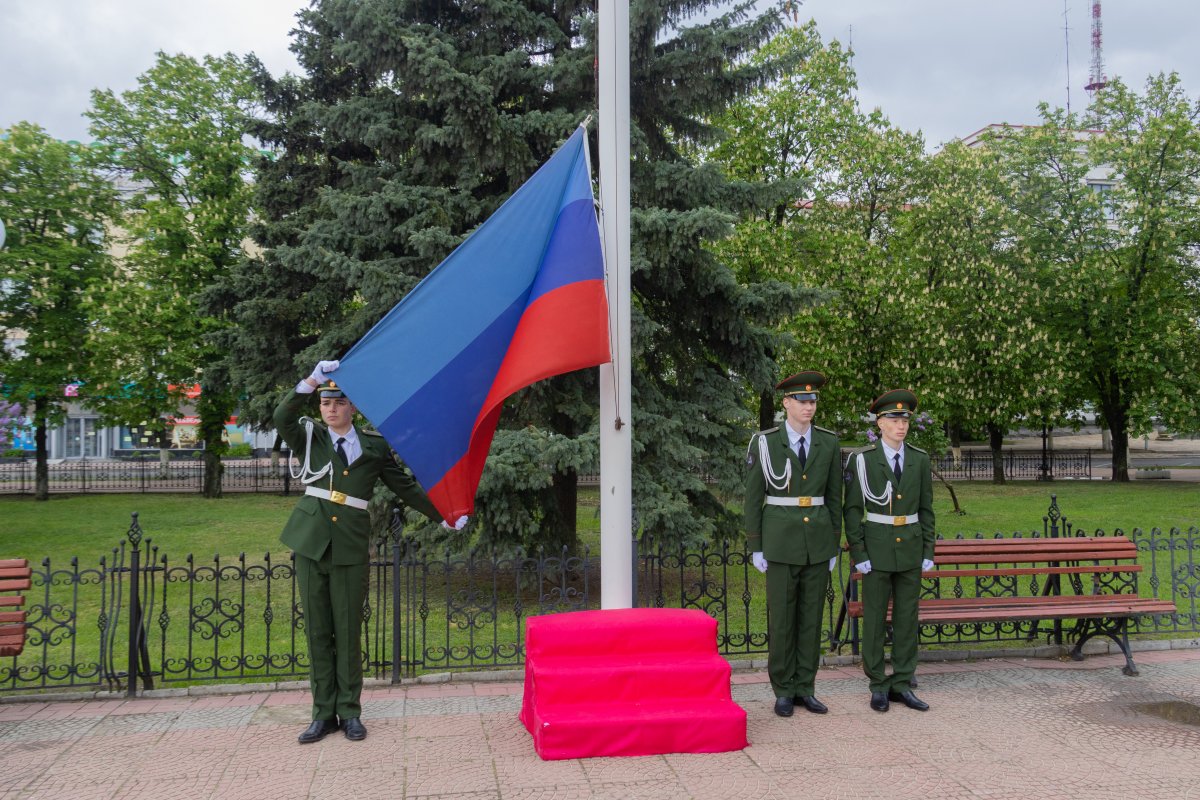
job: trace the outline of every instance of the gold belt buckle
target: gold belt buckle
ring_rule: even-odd
[[[347,496],[345,493],[331,489],[330,494],[330,501],[339,504],[345,504]]]
[[[812,506],[812,498],[809,496],[801,496],[797,498],[798,506],[804,508],[808,508]]]
[[[893,526],[903,526],[907,524],[907,516],[904,516],[894,516]]]

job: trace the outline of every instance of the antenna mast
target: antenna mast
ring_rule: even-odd
[[[1066,109],[1069,116],[1071,105],[1070,72],[1070,60],[1069,21],[1067,0],[1063,0],[1064,36],[1066,59]]]
[[[1107,78],[1104,72],[1102,53],[1102,37],[1101,0],[1093,0],[1092,7],[1091,46],[1091,60],[1090,81],[1084,88],[1093,96],[1099,90],[1105,87],[1107,83]]]

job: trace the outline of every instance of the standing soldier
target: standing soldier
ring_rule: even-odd
[[[310,664],[310,687],[313,698],[312,723],[299,737],[300,744],[313,743],[339,728],[349,740],[360,741],[367,735],[361,717],[362,664],[361,639],[362,609],[367,585],[370,526],[368,503],[379,479],[406,503],[435,521],[442,518],[420,486],[398,463],[380,434],[353,427],[355,407],[327,376],[339,367],[338,361],[321,361],[310,376],[301,381],[273,413],[276,428],[303,465],[300,478],[307,487],[285,526],[280,540],[295,552],[295,570],[304,617]],[[323,425],[300,415],[313,392],[318,391]],[[462,516],[454,527],[461,529],[468,519]]]
[[[838,435],[812,425],[819,391],[827,379],[818,371],[804,371],[777,383],[786,415],[784,425],[754,434],[748,446],[744,525],[754,566],[766,575],[769,640],[768,672],[776,699],[774,713],[791,717],[796,702],[817,715],[826,713],[828,708],[815,697],[814,683],[821,651],[821,620],[831,571],[836,563],[841,531],[841,459]]]
[[[852,456],[846,467],[845,526],[851,559],[862,576],[863,616],[863,668],[870,682],[870,708],[886,713],[890,701],[903,702],[907,707],[925,712],[930,707],[913,694],[911,685],[916,665],[919,633],[918,610],[922,571],[930,570],[934,565],[935,530],[930,459],[925,451],[905,443],[911,416],[918,407],[918,397],[907,388],[884,392],[869,406],[882,436],[874,448]],[[892,675],[886,675],[884,651],[889,601],[892,605]]]

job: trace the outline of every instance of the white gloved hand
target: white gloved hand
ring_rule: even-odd
[[[934,565],[934,561],[931,559],[924,559],[922,563],[922,571],[930,571]]]
[[[862,574],[867,574],[871,572],[872,568],[870,560],[869,559],[862,562],[855,564],[855,568]]]
[[[318,362],[310,376],[318,385],[325,383],[328,379],[328,375],[338,369],[340,365],[339,360],[323,360]]]
[[[461,531],[465,526],[469,520],[469,516],[464,515],[459,517],[452,526],[448,521],[444,520],[440,523],[444,529],[451,530]]]
[[[768,568],[768,563],[761,551],[752,553],[751,561],[755,568],[759,570],[761,573],[765,573]]]
[[[835,569],[838,558],[836,555],[829,560],[829,571],[831,572]]]

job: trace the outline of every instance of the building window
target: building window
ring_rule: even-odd
[[[1115,186],[1114,182],[1100,181],[1089,181],[1087,185],[1090,190],[1098,194],[1106,220],[1113,221],[1116,217],[1116,207],[1113,193]]]
[[[99,438],[96,418],[67,418],[64,432],[64,454],[66,458],[98,457],[99,453]]]

